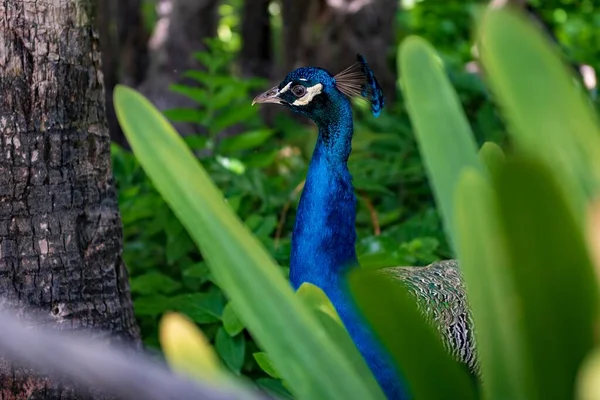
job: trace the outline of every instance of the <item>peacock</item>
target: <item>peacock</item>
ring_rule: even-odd
[[[358,54],[356,63],[334,76],[324,69],[316,67],[303,67],[290,72],[280,84],[257,96],[252,103],[272,103],[282,105],[311,119],[318,126],[318,137],[310,163],[292,234],[292,246],[290,264],[290,282],[296,290],[305,282],[316,285],[327,294],[354,342],[389,400],[410,398],[406,383],[392,361],[361,316],[354,304],[343,277],[350,269],[358,267],[355,245],[356,200],[351,175],[347,166],[353,134],[353,116],[350,99],[354,97],[366,98],[370,103],[372,113],[377,117],[384,106],[384,97],[381,88],[363,56]],[[426,267],[401,267],[382,270],[403,282],[416,297],[421,310],[438,328],[449,351],[460,361],[466,364],[474,373],[477,369],[472,324],[463,283],[456,262],[446,261]]]

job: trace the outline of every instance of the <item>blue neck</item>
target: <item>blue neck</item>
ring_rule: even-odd
[[[354,342],[389,399],[394,400],[407,399],[406,388],[400,381],[398,374],[387,353],[382,348],[356,308],[352,298],[345,285],[344,276],[348,270],[358,265],[355,249],[356,234],[355,230],[356,204],[351,175],[348,170],[347,161],[351,151],[351,143],[353,132],[352,114],[349,102],[345,98],[322,115],[312,116],[319,129],[319,135],[310,164],[304,188],[299,205],[292,237],[292,246],[290,266],[290,278],[292,286],[297,290],[303,282],[309,282],[321,288],[327,295],[336,309]]]
[[[355,222],[356,202],[350,174],[347,167],[347,160],[350,153],[353,128],[351,114],[349,118],[337,124],[319,126],[319,135],[310,164],[304,188],[301,197],[293,233],[290,273],[291,282],[296,289],[304,282],[309,282],[318,286],[324,290],[332,285],[337,286],[338,280],[347,269],[357,262],[355,251]]]

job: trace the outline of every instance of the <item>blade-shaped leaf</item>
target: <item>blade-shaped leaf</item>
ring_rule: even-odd
[[[373,271],[358,269],[349,274],[349,284],[359,307],[380,338],[383,344],[392,355],[407,381],[412,395],[417,399],[475,399],[475,389],[466,369],[453,359],[445,349],[437,332],[424,318],[417,308],[415,301],[404,287]]]
[[[478,154],[481,162],[493,176],[496,172],[500,169],[503,164],[505,160],[505,156],[503,150],[496,144],[492,142],[485,142],[480,149]]]
[[[524,328],[527,348],[531,358],[534,389],[538,399],[559,398],[571,398],[574,393],[574,384],[579,366],[594,344],[594,327],[598,301],[596,281],[582,231],[567,203],[566,196],[547,166],[533,158],[521,158],[508,159],[494,181],[498,200],[499,220],[505,236],[509,270],[515,286]]]
[[[170,313],[163,316],[161,320],[159,329],[161,346],[170,365],[176,370],[182,372],[191,377],[213,381],[220,381],[227,378],[227,374],[225,368],[223,367],[209,342],[202,333],[195,325],[180,314]]]
[[[509,123],[516,146],[545,160],[559,177],[559,182],[570,194],[570,200],[579,222],[583,222],[586,196],[592,197],[600,191],[600,134],[597,118],[583,92],[559,56],[557,49],[553,48],[543,33],[523,17],[509,10],[500,9],[488,11],[483,19],[480,35],[481,39],[482,60],[491,86]]]
[[[241,320],[259,343],[268,353],[278,370],[300,399],[381,399],[383,395],[372,376],[358,376],[343,351],[333,342],[308,309],[301,304],[271,257],[228,206],[222,195],[174,129],[151,103],[139,93],[120,85],[114,92],[117,115],[128,140],[140,163],[156,187],[198,245],[219,285],[235,304]]]
[[[514,285],[508,270],[504,238],[499,226],[497,204],[490,183],[477,171],[470,168],[463,171],[457,187],[456,200],[456,218],[460,244],[457,250],[470,302],[476,330],[477,351],[484,381],[483,390],[488,400],[515,399],[533,399],[529,385],[531,381],[528,354],[525,350],[524,331],[520,320]]]
[[[400,45],[398,57],[398,67],[410,117],[417,136],[419,148],[425,163],[438,206],[443,218],[445,229],[452,244],[456,246],[456,229],[453,219],[454,190],[461,171],[467,166],[481,168],[477,153],[477,147],[470,127],[457,96],[444,71],[440,60],[429,43],[419,37],[409,37]]]

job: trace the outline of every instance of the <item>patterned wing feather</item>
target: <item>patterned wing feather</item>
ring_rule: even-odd
[[[404,267],[386,268],[379,271],[402,282],[417,299],[418,307],[439,331],[448,350],[456,359],[464,363],[474,374],[479,375],[479,369],[475,349],[475,341],[472,318],[469,309],[464,284],[456,261],[450,260],[435,263],[425,267]]]

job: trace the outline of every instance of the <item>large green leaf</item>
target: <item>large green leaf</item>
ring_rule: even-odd
[[[476,329],[477,351],[485,385],[483,385],[485,396],[488,400],[519,399],[533,399],[529,385],[531,381],[528,354],[525,350],[525,338],[518,311],[514,286],[508,270],[505,240],[499,225],[497,208],[493,191],[489,182],[478,171],[468,168],[461,174],[456,193],[456,218],[460,244],[457,251],[469,298]]]
[[[429,43],[419,37],[409,37],[400,46],[398,56],[398,67],[410,117],[416,133],[419,147],[425,163],[438,206],[443,218],[445,229],[452,244],[456,247],[456,227],[453,220],[454,206],[454,190],[461,171],[467,166],[483,169],[478,158],[476,144],[470,127],[459,100],[444,71],[441,61]]]
[[[494,182],[498,199],[499,220],[506,242],[509,270],[513,280],[519,303],[516,310],[522,319],[528,352],[531,358],[534,390],[537,399],[570,398],[574,395],[574,384],[579,366],[594,344],[594,328],[598,302],[596,280],[581,229],[567,203],[566,196],[547,166],[534,158],[519,157],[507,160]]]
[[[600,133],[595,115],[581,87],[561,60],[557,50],[551,46],[545,35],[529,21],[517,14],[507,10],[493,10],[486,13],[481,28],[481,39],[482,60],[491,86],[509,123],[516,146],[547,161],[560,178],[560,183],[568,190],[578,221],[583,222],[585,198],[597,195],[600,189]]]
[[[379,336],[383,344],[392,355],[407,381],[412,395],[417,399],[456,399],[467,400],[476,398],[474,385],[465,367],[456,362],[445,349],[437,331],[425,319],[417,307],[414,299],[404,287],[375,271],[358,269],[349,274],[350,286],[359,307]]]
[[[503,150],[496,144],[492,142],[485,142],[480,149],[478,154],[479,158],[482,163],[487,169],[489,173],[493,175],[497,171],[501,168],[505,160],[505,156]]]
[[[140,163],[156,187],[198,245],[219,285],[234,303],[242,321],[259,343],[268,353],[277,368],[299,399],[380,399],[384,396],[372,376],[359,376],[351,366],[349,359],[328,335],[308,309],[302,305],[270,256],[229,207],[222,195],[174,129],[150,102],[134,90],[120,86],[115,89],[115,106],[120,123],[130,144]]]

